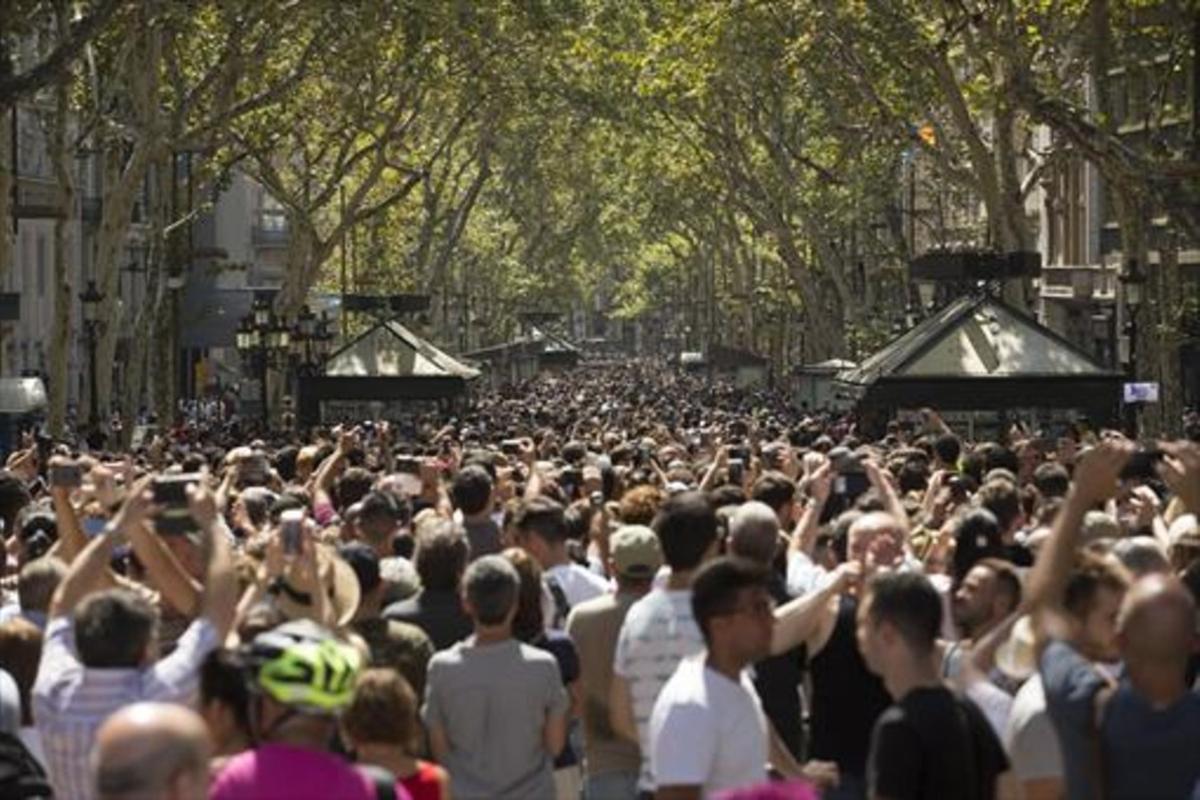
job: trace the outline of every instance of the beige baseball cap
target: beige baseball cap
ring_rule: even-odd
[[[663,564],[663,558],[659,541],[653,530],[643,525],[630,525],[619,528],[610,538],[610,553],[616,571],[623,576],[633,578],[651,578]]]

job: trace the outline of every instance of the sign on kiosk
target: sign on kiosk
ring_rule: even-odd
[[[1142,403],[1159,403],[1159,382],[1134,382],[1123,384],[1123,400],[1125,404]]]

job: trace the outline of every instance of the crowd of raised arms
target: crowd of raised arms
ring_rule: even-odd
[[[1200,798],[1200,708],[1196,597],[1200,590],[1200,434],[1192,417],[1181,441],[1133,442],[1116,432],[1076,426],[1055,438],[1016,424],[997,441],[966,441],[929,409],[871,439],[847,416],[805,413],[774,392],[738,389],[643,362],[583,369],[476,397],[453,416],[431,412],[259,435],[218,414],[147,437],[127,452],[28,436],[0,473],[0,512],[6,554],[0,602],[0,797],[120,800],[174,798],[626,800],[630,798]]]

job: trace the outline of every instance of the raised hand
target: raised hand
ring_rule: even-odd
[[[1131,492],[1130,503],[1136,515],[1137,524],[1141,527],[1150,526],[1161,507],[1159,499],[1153,490],[1146,486],[1137,486]]]
[[[518,456],[527,466],[531,466],[536,462],[537,450],[535,445],[532,439],[527,437],[519,440],[520,448]]]
[[[815,470],[811,477],[808,487],[808,491],[815,502],[823,507],[831,495],[834,478],[834,472],[831,462],[826,461]]]
[[[1192,514],[1200,515],[1200,445],[1190,442],[1183,441],[1159,443],[1166,456],[1158,466],[1159,475]]]
[[[857,587],[863,575],[863,566],[861,562],[852,560],[843,563],[836,568],[832,574],[832,579],[830,585],[833,591],[839,594],[845,593]]]
[[[123,531],[128,531],[152,518],[161,509],[155,503],[151,485],[153,480],[153,476],[146,476],[132,486],[124,502],[113,521],[113,526]]]
[[[359,428],[355,428],[339,431],[337,439],[337,449],[340,454],[346,455],[358,448],[360,444],[360,433]]]
[[[1094,446],[1079,458],[1072,477],[1072,493],[1089,506],[1107,500],[1115,494],[1122,469],[1136,450],[1136,445],[1126,439],[1108,439]]]
[[[219,515],[215,496],[204,483],[190,485],[186,488],[189,511],[192,518],[202,530],[209,531],[215,523]]]

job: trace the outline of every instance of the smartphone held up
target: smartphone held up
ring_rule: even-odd
[[[49,469],[49,479],[51,487],[73,489],[81,487],[83,482],[83,473],[82,466],[78,463],[64,463],[53,463]]]
[[[199,527],[190,512],[188,504],[187,486],[199,484],[203,477],[199,472],[158,476],[154,481],[152,487],[154,502],[161,508],[155,519],[155,528],[159,535],[167,536],[184,535],[197,531]]]
[[[280,535],[284,556],[297,556],[302,553],[305,528],[304,524],[305,518],[304,512],[299,509],[290,509],[282,514],[280,524]]]

